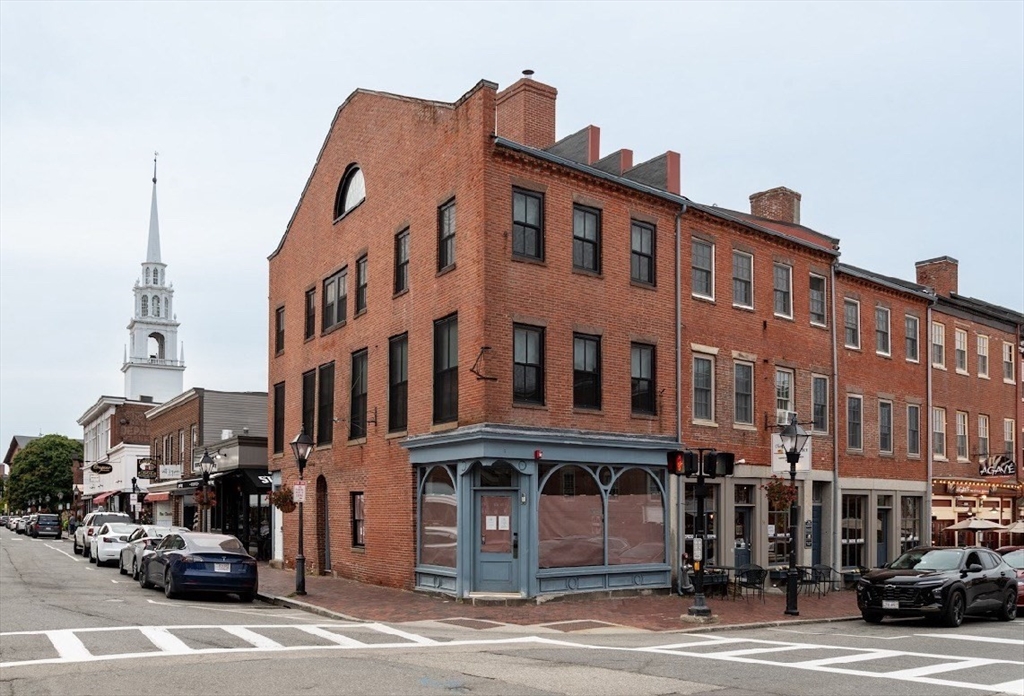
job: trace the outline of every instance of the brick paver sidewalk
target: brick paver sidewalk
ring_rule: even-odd
[[[752,596],[737,599],[716,597],[706,600],[714,618],[710,624],[699,624],[682,618],[693,603],[693,598],[664,593],[647,595],[610,597],[606,594],[572,595],[543,602],[510,606],[489,604],[479,605],[434,595],[361,583],[353,580],[311,575],[306,576],[306,597],[295,597],[295,570],[283,570],[260,564],[260,595],[293,600],[355,619],[396,623],[426,620],[451,620],[466,619],[522,625],[563,624],[551,627],[567,631],[594,628],[609,624],[653,631],[686,630],[707,626],[730,626],[860,618],[853,591],[834,591],[819,597],[815,593],[799,595],[799,617],[784,615],[785,597],[781,591],[769,588],[762,599]],[[489,624],[462,621],[464,625],[485,627]]]

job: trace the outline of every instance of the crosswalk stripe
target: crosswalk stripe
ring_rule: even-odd
[[[409,633],[393,627],[377,623],[371,623],[366,625],[366,627],[380,632],[403,638],[408,641],[418,644],[425,645],[431,645],[436,644],[436,641],[416,634]]]
[[[314,636],[320,637],[333,642],[341,646],[350,647],[364,647],[366,644],[343,635],[326,630],[317,626],[306,625],[296,626],[299,630]]]
[[[148,638],[162,652],[174,654],[187,654],[195,651],[180,639],[172,634],[167,628],[161,627],[139,627],[140,632]]]
[[[269,649],[282,649],[284,646],[270,638],[241,626],[223,626],[222,630],[250,643],[255,647]]]
[[[998,661],[982,658],[964,658],[952,663],[939,664],[884,673],[885,676],[900,679],[912,679],[938,673],[965,669],[999,663]]]
[[[93,656],[81,640],[75,634],[73,630],[56,630],[52,631],[46,631],[45,634],[51,642],[58,653],[61,659],[72,661],[89,659]]]

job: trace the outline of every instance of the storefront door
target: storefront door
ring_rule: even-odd
[[[510,593],[518,591],[518,569],[519,547],[515,492],[477,490],[474,495],[475,520],[474,524],[475,540],[474,579],[474,591]]]

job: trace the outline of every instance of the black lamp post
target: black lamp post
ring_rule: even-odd
[[[785,615],[799,616],[798,605],[798,594],[799,574],[796,561],[797,533],[798,529],[797,520],[798,508],[795,496],[790,504],[789,565],[787,575],[787,593]],[[802,429],[797,422],[795,413],[790,415],[790,421],[782,430],[780,434],[790,472],[790,485],[795,491],[796,468],[801,456],[801,452],[810,434]]]
[[[305,584],[305,562],[304,549],[303,508],[304,503],[301,499],[298,503],[298,547],[295,561],[296,573],[296,587],[295,594],[300,595],[306,595]],[[306,434],[303,428],[290,444],[296,461],[299,475],[299,484],[304,487],[304,468],[314,444],[312,438]]]
[[[201,523],[204,532],[209,532],[209,519],[208,514],[209,504],[209,484],[211,473],[217,468],[214,460],[209,453],[207,449],[204,449],[204,454],[200,461],[200,469],[202,474],[203,488],[203,508],[207,511],[202,514]]]

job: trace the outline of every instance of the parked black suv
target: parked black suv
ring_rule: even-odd
[[[51,536],[59,540],[62,535],[61,521],[58,515],[41,513],[37,515],[33,523],[29,534],[34,538],[38,538],[42,536]]]

